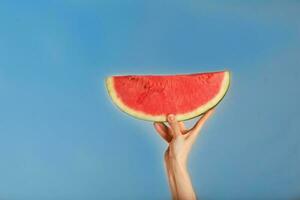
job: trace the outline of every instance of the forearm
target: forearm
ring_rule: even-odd
[[[172,195],[172,199],[174,200],[178,200],[176,188],[174,177],[174,175],[171,168],[171,164],[167,153],[167,151],[164,158],[164,162],[167,175],[170,188]]]
[[[196,195],[193,188],[191,180],[186,167],[186,164],[173,157],[169,157],[168,162],[168,164],[171,176],[173,179],[174,184],[176,193],[176,198],[179,200],[197,200]]]

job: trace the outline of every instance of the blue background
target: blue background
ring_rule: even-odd
[[[189,168],[197,195],[204,199],[285,199],[300,198],[300,122],[299,111],[300,91],[299,87],[300,73],[300,1],[254,1],[242,3],[238,1],[221,1],[174,0],[170,1],[110,0],[12,1],[2,0],[0,4],[0,199],[9,200],[70,199],[169,199],[170,195],[163,165],[163,155],[166,145],[155,132],[151,123],[137,120],[122,113],[110,102],[104,84],[105,76],[120,74],[161,74],[188,73],[229,69],[232,73],[232,83],[229,93],[218,107],[216,113],[207,123],[191,154]]]

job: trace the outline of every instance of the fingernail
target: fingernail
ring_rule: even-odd
[[[170,114],[168,117],[169,120],[172,121],[176,118],[175,117],[173,114]]]

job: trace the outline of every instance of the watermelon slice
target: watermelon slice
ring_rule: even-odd
[[[108,77],[106,80],[106,86],[112,100],[121,110],[130,115],[140,119],[151,121],[166,121],[166,116],[171,113],[176,115],[177,121],[185,120],[193,118],[202,114],[218,104],[225,95],[229,87],[230,81],[230,75],[228,71],[222,71],[218,72],[201,73],[191,74],[169,75],[136,75],[114,76]]]

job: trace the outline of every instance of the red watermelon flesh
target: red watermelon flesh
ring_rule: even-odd
[[[169,114],[175,114],[178,120],[186,120],[201,115],[219,103],[226,93],[229,87],[230,79],[229,71],[221,71],[219,72],[199,73],[191,74],[169,75],[136,75],[114,76],[108,77],[106,80],[106,84],[109,94],[116,105],[123,111],[137,118],[152,121],[166,121],[166,116]]]

